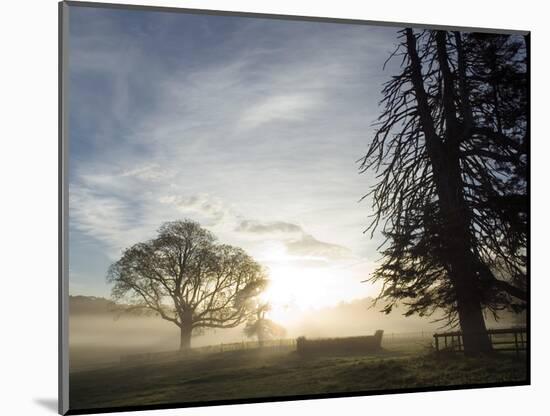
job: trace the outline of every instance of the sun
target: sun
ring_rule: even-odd
[[[262,300],[269,303],[271,307],[269,314],[270,319],[283,324],[293,323],[304,313],[323,308],[333,306],[343,301],[349,301],[355,298],[363,296],[367,293],[368,288],[360,282],[360,278],[354,275],[352,270],[348,269],[335,267],[329,263],[306,267],[300,266],[300,262],[290,257],[285,260],[280,259],[269,267],[270,284],[262,295]]]
[[[309,256],[296,256],[288,253],[283,243],[272,241],[264,243],[263,248],[256,253],[256,258],[266,267],[270,283],[261,296],[261,300],[270,304],[269,318],[282,325],[290,325],[298,322],[302,316],[310,312],[324,308],[335,306],[340,303],[375,295],[372,285],[362,283],[370,274],[373,268],[373,263],[367,259],[360,259],[356,257],[343,259],[331,259]]]

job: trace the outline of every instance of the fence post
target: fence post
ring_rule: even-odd
[[[435,335],[434,333],[435,345],[437,354],[438,352],[439,354],[439,338],[436,333]]]
[[[524,340],[523,336],[523,332],[518,333],[520,334],[520,346],[522,350],[525,348]]]
[[[514,333],[514,337],[516,353],[516,357],[519,357],[518,339],[518,338],[516,330]]]

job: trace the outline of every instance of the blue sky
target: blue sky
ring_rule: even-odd
[[[76,294],[108,296],[110,290],[105,281],[107,266],[118,258],[125,247],[152,237],[163,222],[179,218],[193,218],[215,233],[220,241],[243,247],[270,270],[273,282],[272,296],[283,302],[304,306],[323,305],[373,294],[375,290],[364,282],[378,257],[376,243],[363,234],[371,213],[369,202],[357,202],[372,183],[372,175],[359,175],[356,161],[364,154],[372,135],[372,122],[377,118],[381,85],[392,73],[392,67],[382,70],[383,63],[396,46],[396,29],[371,26],[91,8],[71,6],[69,48],[69,141],[70,292]]]

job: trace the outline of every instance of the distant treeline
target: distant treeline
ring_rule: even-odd
[[[313,337],[362,335],[374,332],[377,328],[385,329],[387,333],[392,332],[405,332],[427,330],[436,330],[444,323],[430,324],[432,320],[441,318],[441,315],[435,315],[429,318],[421,318],[416,316],[406,317],[402,316],[402,312],[398,307],[390,316],[379,312],[384,306],[382,301],[372,308],[373,299],[368,297],[347,302],[342,302],[337,305],[307,312],[287,328],[289,337],[304,335]],[[102,297],[76,295],[69,297],[70,316],[88,315],[103,316],[118,316],[127,309],[129,305],[121,305]],[[503,311],[499,314],[500,318],[497,322],[489,315],[486,320],[489,327],[511,326],[525,324],[525,313],[518,314],[511,312]]]
[[[127,307],[119,305],[112,301],[101,297],[87,296],[77,295],[75,296],[69,296],[69,313],[72,315],[97,315],[112,314],[123,311]]]

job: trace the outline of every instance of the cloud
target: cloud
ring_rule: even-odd
[[[343,246],[335,244],[323,242],[316,239],[312,236],[304,233],[300,239],[288,241],[285,243],[288,254],[296,256],[319,258],[323,258],[329,260],[340,260],[352,258],[351,250]]]
[[[174,206],[182,213],[195,213],[200,215],[210,222],[210,225],[218,224],[228,217],[232,215],[231,210],[224,205],[220,200],[211,197],[207,194],[198,194],[196,195],[184,196],[180,195],[162,196],[159,200],[162,204],[166,204]]]
[[[276,121],[297,122],[305,120],[309,112],[319,105],[322,99],[318,94],[311,94],[302,93],[298,94],[293,94],[275,95],[268,97],[257,103],[252,107],[244,110],[240,121],[240,125],[245,128],[256,128],[267,123]]]
[[[158,164],[150,164],[145,166],[126,170],[121,173],[121,177],[131,177],[139,179],[144,181],[155,182],[160,182],[174,177],[176,173],[172,170],[166,169],[161,168]]]
[[[310,260],[316,263],[320,261],[349,259],[353,257],[350,249],[341,245],[325,242],[318,240],[308,233],[299,225],[288,222],[280,221],[263,222],[250,220],[242,220],[234,230],[238,232],[256,236],[263,239],[268,238],[279,240],[283,245],[289,255],[298,257],[299,261]]]
[[[70,212],[69,217],[71,228],[79,231],[100,241],[109,247],[108,255],[112,257],[123,248],[130,244],[138,241],[142,236],[140,224],[136,221],[136,211],[128,201],[111,195],[103,195],[82,186],[76,186],[70,188],[69,197]]]
[[[242,220],[235,229],[235,231],[248,233],[265,235],[266,234],[290,234],[301,233],[303,232],[302,228],[298,225],[282,221],[262,222],[250,220]]]

